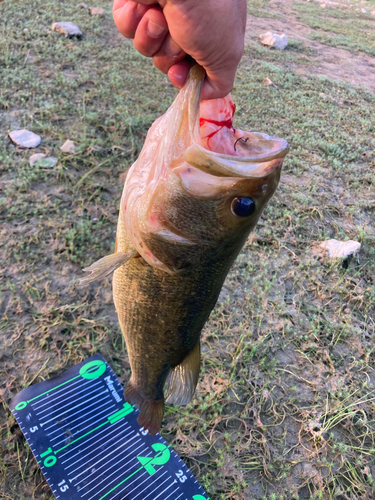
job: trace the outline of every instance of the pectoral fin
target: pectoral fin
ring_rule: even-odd
[[[85,284],[100,280],[109,275],[113,272],[118,268],[126,263],[130,259],[138,254],[137,250],[132,250],[125,253],[123,252],[119,252],[106,256],[94,263],[90,266],[83,269],[84,272],[90,272],[91,274],[84,278],[79,280],[79,285]]]
[[[194,348],[184,359],[181,364],[171,369],[167,376],[165,384],[166,388],[166,392],[165,401],[170,404],[181,405],[187,405],[194,394],[198,379],[200,368],[200,343],[199,340]]]

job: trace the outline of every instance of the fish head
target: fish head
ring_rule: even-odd
[[[230,95],[223,99],[199,103],[199,93],[193,82],[191,95],[180,94],[183,99],[174,111],[175,102],[163,118],[167,124],[163,129],[163,120],[158,120],[149,131],[149,145],[129,172],[123,202],[125,217],[132,242],[147,263],[169,273],[181,272],[203,263],[215,260],[225,262],[234,260],[276,189],[279,181],[282,162],[289,149],[286,140],[253,131],[248,133],[232,127],[232,119],[235,107]]]
[[[266,205],[276,190],[279,181],[283,157],[286,153],[287,143],[281,139],[270,137],[265,134],[254,133],[248,134],[247,149],[244,157],[219,154],[208,150],[199,145],[193,145],[185,151],[183,160],[170,168],[164,182],[160,182],[155,190],[145,213],[142,225],[144,229],[139,235],[143,250],[149,263],[166,271],[172,273],[188,269],[208,259],[233,260],[242,247],[250,231],[254,228]],[[252,147],[252,156],[248,153]]]
[[[172,224],[171,231],[177,229],[184,238],[200,248],[198,259],[202,259],[204,253],[224,259],[237,255],[249,234],[255,227],[266,205],[275,192],[279,182],[283,158],[288,148],[286,141],[258,133],[248,133],[247,149],[244,157],[219,154],[209,151],[202,147],[194,145],[185,152],[186,163],[174,169],[173,173],[175,177],[170,176],[164,199],[165,224]]]

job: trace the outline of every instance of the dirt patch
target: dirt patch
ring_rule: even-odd
[[[351,51],[325,45],[308,37],[315,32],[311,27],[298,21],[292,8],[292,2],[271,1],[268,5],[269,10],[279,13],[279,19],[269,18],[261,18],[249,15],[247,22],[247,45],[259,40],[259,34],[269,31],[280,34],[285,33],[289,39],[300,40],[306,47],[311,49],[309,56],[311,62],[309,66],[299,65],[298,62],[278,63],[292,70],[298,74],[315,75],[322,75],[341,82],[347,82],[352,85],[364,87],[375,94],[375,58],[362,53],[354,54]]]

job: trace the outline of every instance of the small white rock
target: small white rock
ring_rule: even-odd
[[[29,165],[32,166],[36,163],[40,161],[41,160],[47,156],[43,153],[37,153],[30,156],[29,161]]]
[[[75,154],[76,154],[76,150],[75,147],[74,142],[70,140],[67,140],[60,148],[64,153]]]
[[[52,30],[65,35],[67,37],[73,37],[75,36],[79,38],[83,36],[83,34],[77,25],[72,22],[56,22],[54,23],[53,23],[51,28]]]
[[[267,77],[263,79],[263,83],[268,86],[273,86],[277,89],[279,89],[279,88],[272,80]]]
[[[87,9],[88,7],[88,5],[87,4],[83,2],[84,3],[79,4],[79,7]]]
[[[33,155],[29,158],[29,162],[30,166],[32,166],[36,165],[42,168],[50,168],[54,167],[57,163],[57,159],[54,157],[46,157],[46,155],[42,153],[38,153]]]
[[[319,244],[319,248],[328,253],[328,257],[332,259],[345,258],[358,252],[361,246],[360,243],[352,240],[346,241],[339,241],[335,239],[330,239]]]
[[[89,7],[90,12],[92,15],[96,15],[103,16],[104,14],[104,9],[100,7]]]
[[[269,46],[276,49],[281,50],[285,49],[288,43],[288,41],[287,36],[283,33],[282,35],[274,34],[270,32],[266,32],[268,33],[262,34],[259,37],[262,44]]]
[[[25,129],[17,130],[9,132],[9,136],[12,141],[18,146],[22,148],[34,148],[38,147],[41,142],[41,137],[34,133]]]

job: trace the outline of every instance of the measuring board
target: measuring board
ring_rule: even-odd
[[[19,393],[9,405],[21,428],[41,469],[57,499],[86,500],[208,500],[207,495],[183,462],[160,435],[151,436],[137,424],[138,410],[125,401],[123,389],[114,372],[101,355],[97,354],[54,378],[34,385]]]

